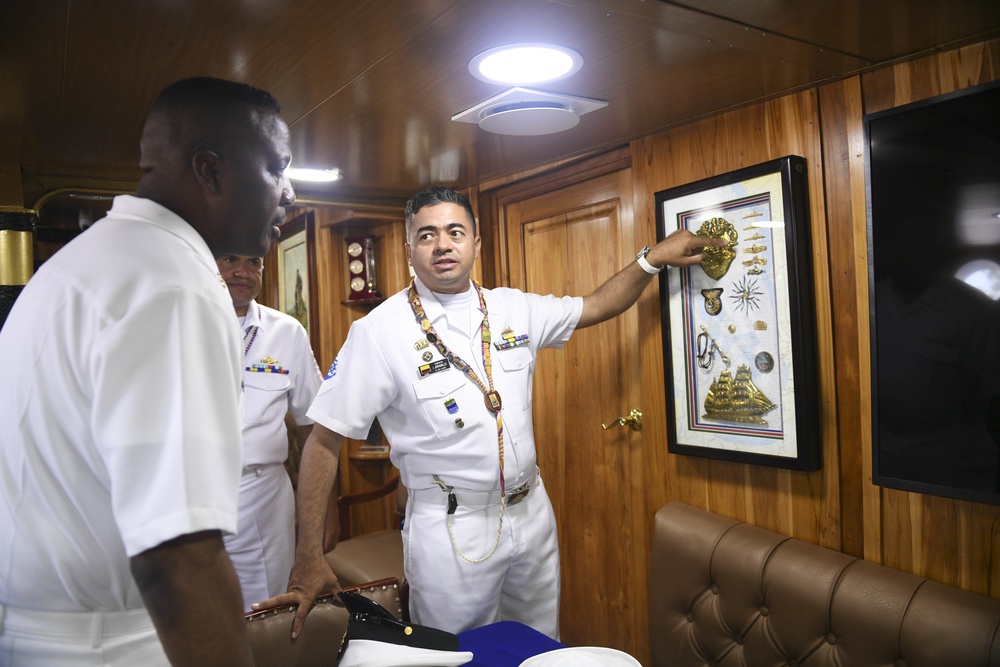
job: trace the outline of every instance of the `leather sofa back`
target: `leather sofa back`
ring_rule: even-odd
[[[650,573],[650,630],[652,667],[773,667],[782,665],[800,667],[921,667],[1000,666],[1000,600],[995,600],[872,563],[673,501],[656,514]]]

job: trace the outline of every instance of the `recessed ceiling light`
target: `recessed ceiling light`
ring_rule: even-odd
[[[540,43],[519,43],[492,48],[477,55],[469,64],[469,69],[474,76],[487,82],[514,85],[535,84],[549,82],[572,75],[582,67],[583,57],[577,52],[562,46]]]
[[[339,180],[343,177],[338,169],[325,169],[295,168],[291,167],[285,170],[289,179],[300,181],[315,182],[330,182]]]

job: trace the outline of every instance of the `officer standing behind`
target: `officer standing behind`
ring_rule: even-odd
[[[235,532],[241,456],[240,339],[228,291],[214,259],[225,254],[263,255],[295,194],[284,171],[290,161],[288,129],[271,94],[240,83],[198,77],[171,84],[158,96],[146,121],[140,144],[142,176],[134,196],[116,196],[109,214],[45,262],[20,295],[0,334],[4,363],[0,383],[0,664],[23,666],[252,665],[238,584],[220,534]]]
[[[295,318],[257,303],[255,299],[262,286],[263,261],[261,257],[227,255],[216,260],[219,270],[228,287],[243,334],[243,382],[244,386],[243,469],[240,485],[238,528],[236,534],[225,536],[224,542],[239,578],[245,604],[285,592],[294,559],[295,539],[294,516],[294,491],[283,463],[289,457],[289,442],[285,418],[289,411],[297,426],[298,443],[304,443],[312,429],[312,420],[305,415],[322,381],[322,375],[314,358],[307,332]]]
[[[324,514],[344,437],[363,438],[376,416],[392,447],[392,458],[409,493],[403,539],[412,621],[454,632],[503,620],[521,621],[553,637],[558,637],[559,559],[554,514],[537,468],[531,413],[531,387],[535,356],[542,347],[562,347],[575,329],[593,325],[620,314],[635,302],[652,277],[665,265],[686,266],[701,262],[704,246],[724,243],[680,230],[650,249],[586,297],[541,296],[507,288],[484,289],[469,279],[481,242],[469,200],[453,190],[436,186],[412,197],[406,207],[407,256],[416,276],[412,284],[354,323],[308,414],[318,422],[304,448],[299,486],[299,537],[289,593],[267,602],[301,602],[292,629],[296,635],[315,595],[339,587],[322,554]]]

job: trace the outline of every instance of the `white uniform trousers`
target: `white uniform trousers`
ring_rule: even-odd
[[[282,463],[245,466],[240,485],[237,533],[224,537],[224,544],[238,576],[242,592],[244,609],[249,611],[251,604],[262,601],[286,591],[290,572],[294,562],[295,535],[294,520],[294,494],[290,480]]]
[[[168,667],[169,663],[147,611],[143,608],[135,610],[112,612],[56,612],[18,609],[0,604],[0,665],[18,667]]]
[[[455,633],[501,621],[518,621],[558,640],[560,570],[555,515],[539,476],[524,500],[506,508],[499,542],[493,555],[479,563],[469,562],[457,553],[447,526],[447,494],[439,489],[419,490],[410,493],[403,533],[404,549],[404,569],[410,589],[409,609],[413,622]],[[462,490],[455,489],[459,504],[452,517],[454,537],[459,550],[469,559],[476,560],[486,555],[496,542],[500,512],[499,494],[484,502],[463,501]]]

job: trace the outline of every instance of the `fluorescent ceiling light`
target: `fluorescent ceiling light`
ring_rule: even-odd
[[[340,180],[342,176],[339,169],[325,169],[295,168],[291,167],[285,170],[288,178],[292,180],[312,182],[328,182]]]
[[[582,67],[583,58],[578,52],[561,46],[539,43],[519,43],[492,48],[477,55],[469,64],[469,69],[474,76],[487,82],[514,85],[535,84],[549,82],[572,75]]]

